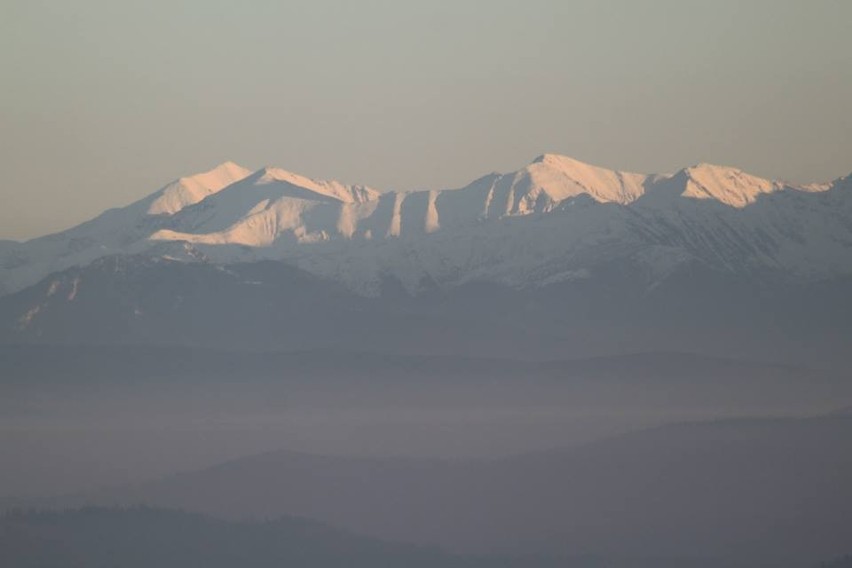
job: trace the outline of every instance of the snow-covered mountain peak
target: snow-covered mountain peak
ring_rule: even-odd
[[[359,185],[345,185],[336,181],[317,180],[279,168],[268,166],[256,172],[245,180],[255,187],[272,186],[278,197],[291,197],[305,199],[316,198],[322,200],[329,198],[346,203],[358,203],[378,198],[379,192],[368,187]]]
[[[557,154],[544,154],[514,172],[486,175],[459,189],[381,193],[368,187],[314,179],[272,166],[251,172],[229,161],[205,173],[179,179],[151,195],[124,208],[114,209],[74,228],[25,243],[0,243],[0,294],[30,285],[49,273],[111,255],[146,253],[183,259],[206,258],[223,263],[262,259],[285,260],[369,294],[378,289],[378,283],[390,275],[415,292],[424,280],[447,286],[481,280],[526,285],[567,281],[593,272],[599,264],[642,264],[657,281],[691,259],[726,270],[783,269],[794,275],[846,274],[852,252],[849,220],[852,216],[852,175],[827,184],[797,186],[752,176],[737,168],[701,163],[670,174],[648,175],[611,170]],[[776,198],[760,199],[774,192],[784,192]]]
[[[241,176],[244,177],[250,173],[251,171],[230,160],[226,160],[204,174],[199,174],[202,175],[210,174],[225,175],[231,175],[235,177]]]
[[[569,156],[553,153],[545,153],[536,157],[530,164],[547,164],[553,167],[564,169],[600,168],[574,158]]]
[[[150,215],[173,215],[187,206],[194,204],[232,184],[247,177],[252,172],[230,161],[227,161],[208,171],[190,176],[180,178],[162,188],[153,198],[146,212]]]
[[[280,240],[299,243],[323,241],[333,236],[354,234],[354,219],[350,208],[379,199],[379,192],[368,187],[357,185],[345,185],[339,182],[312,179],[280,168],[265,167],[177,215],[169,227],[158,230],[149,236],[149,241],[181,241],[203,244],[235,244],[254,247],[267,247]]]
[[[681,170],[685,181],[682,196],[697,199],[713,199],[732,207],[741,208],[755,201],[760,195],[774,192],[784,188],[783,184],[750,175],[737,168],[705,163],[701,163]]]
[[[600,202],[630,203],[642,195],[644,191],[643,186],[647,175],[616,171],[588,164],[572,158],[556,154],[542,154],[519,173],[529,178],[532,192],[539,189],[545,192],[555,203],[579,195],[585,194]]]

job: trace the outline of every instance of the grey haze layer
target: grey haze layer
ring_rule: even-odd
[[[846,450],[852,419],[848,413],[805,419],[748,419],[673,425],[624,435],[570,450],[539,452],[492,460],[440,460],[319,456],[289,452],[273,452],[227,462],[213,467],[65,501],[178,506],[232,518],[270,518],[286,513],[307,516],[381,538],[442,545],[456,551],[550,554],[598,558],[613,566],[675,566],[694,565],[743,567],[761,565],[792,567],[843,554],[852,534],[848,520],[852,510],[852,496],[846,479],[852,474],[852,460]]]
[[[463,557],[448,554],[433,548],[392,543],[361,537],[311,521],[289,517],[263,522],[231,522],[179,511],[139,507],[126,509],[89,507],[65,512],[17,512],[0,517],[0,560],[6,568],[64,568],[71,562],[78,566],[107,566],[119,561],[124,568],[183,568],[187,566],[267,568],[296,565],[302,568],[342,568],[388,566],[466,568],[554,568],[565,565],[566,560],[538,558]],[[585,568],[589,563],[570,562],[580,568]]]

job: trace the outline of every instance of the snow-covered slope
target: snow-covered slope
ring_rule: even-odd
[[[519,287],[537,287],[588,276],[605,266],[622,263],[641,267],[652,287],[682,266],[696,262],[730,273],[746,274],[773,271],[796,278],[816,279],[852,272],[852,191],[848,177],[823,185],[796,186],[755,177],[733,168],[701,164],[671,174],[647,175],[610,170],[547,153],[516,172],[487,175],[460,189],[383,193],[364,186],[315,180],[276,168],[265,168],[254,173],[228,162],[211,171],[175,181],[150,196],[124,208],[111,210],[71,230],[22,243],[3,243],[0,247],[0,293],[7,293],[34,283],[49,273],[116,253],[144,253],[224,263],[265,259],[289,261],[310,272],[336,280],[363,294],[375,295],[386,278],[398,279],[410,293],[425,286],[447,288],[473,281],[492,281]]]
[[[252,172],[232,162],[225,162],[212,170],[192,176],[178,179],[148,198],[149,204],[146,214],[153,215],[171,215],[177,213],[185,207],[194,204],[226,187],[248,176]]]
[[[237,244],[257,247],[270,245],[280,238],[293,236],[297,241],[311,241],[338,234],[351,237],[351,229],[356,221],[353,217],[362,204],[377,204],[379,192],[364,186],[348,186],[332,181],[316,181],[278,168],[264,168],[194,207],[188,207],[175,216],[170,224],[171,228],[158,231],[151,236],[151,240],[174,240],[210,244]]]
[[[91,220],[70,229],[7,247],[0,247],[0,294],[20,289],[37,281],[52,272],[74,266],[86,264],[98,258],[112,254],[145,250],[147,239],[165,219],[187,206],[198,202],[250,174],[250,171],[231,162],[226,162],[209,171],[175,180],[152,194],[123,208],[110,209]]]

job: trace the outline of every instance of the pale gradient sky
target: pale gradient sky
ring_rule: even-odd
[[[516,169],[543,152],[563,153],[594,164],[641,172],[662,172],[703,161],[737,166],[755,174],[801,182],[829,180],[852,172],[852,1],[585,1],[281,1],[149,0],[145,2],[0,0],[0,238],[26,238],[74,225],[110,207],[125,205],[179,176],[207,169],[228,158],[250,168],[271,164],[312,176],[393,189],[458,187],[487,172]]]

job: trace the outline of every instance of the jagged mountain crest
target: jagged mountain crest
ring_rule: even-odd
[[[750,175],[736,168],[726,167],[703,163],[682,170],[685,178],[684,189],[680,196],[696,199],[711,199],[730,206],[741,208],[755,201],[760,195],[772,193],[784,189],[784,184],[767,180]]]
[[[275,168],[264,168],[187,211],[169,227],[152,235],[151,240],[178,240],[209,245],[235,244],[258,247],[270,246],[281,240],[312,243],[343,238],[384,238],[435,232],[444,229],[462,227],[482,221],[553,211],[568,200],[585,196],[599,203],[632,204],[661,185],[673,186],[676,196],[697,199],[710,199],[734,207],[745,207],[759,195],[783,189],[783,184],[760,179],[735,169],[701,164],[670,175],[647,175],[609,170],[555,154],[543,154],[522,169],[508,174],[491,174],[459,189],[382,193],[363,186],[348,186],[335,182],[318,181]]]
[[[149,239],[153,241],[173,240],[211,244],[236,244],[250,246],[268,246],[285,233],[293,234],[297,240],[320,240],[306,224],[306,217],[310,217],[317,209],[339,208],[378,200],[380,193],[369,187],[358,185],[345,185],[335,181],[314,180],[279,168],[265,167],[191,207],[185,209],[170,222],[170,227],[153,233]],[[332,229],[319,229],[327,234]]]
[[[613,202],[627,205],[643,194],[643,185],[651,176],[640,174],[617,171],[587,164],[575,159],[555,154],[543,154],[522,170],[528,177],[532,187],[537,188],[546,193],[550,199],[557,203],[569,198],[585,194],[599,202]]]
[[[701,163],[670,174],[648,175],[611,170],[555,154],[543,154],[521,169],[505,174],[491,173],[459,189],[383,193],[366,186],[313,179],[271,166],[252,172],[229,161],[205,173],[182,178],[127,207],[111,210],[70,230],[25,242],[0,245],[0,294],[33,284],[50,273],[113,254],[157,254],[165,243],[188,243],[199,249],[192,257],[224,262],[265,259],[294,261],[315,273],[339,280],[361,290],[374,289],[384,273],[414,285],[427,280],[450,286],[474,279],[497,280],[515,285],[577,277],[603,262],[651,262],[649,274],[669,274],[672,263],[694,259],[731,271],[765,267],[800,274],[828,274],[848,266],[852,240],[848,220],[847,177],[828,184],[797,186],[752,176],[736,168]]]

